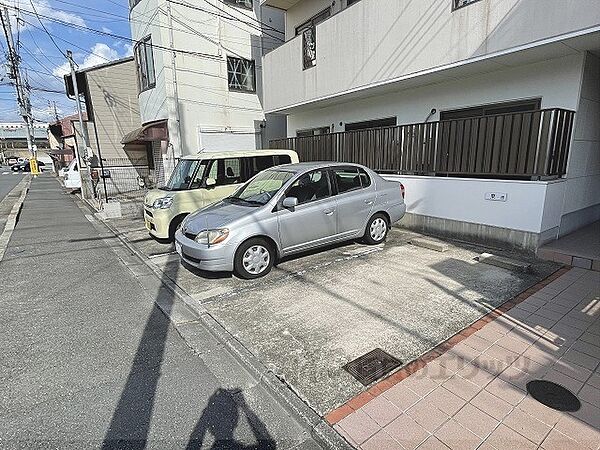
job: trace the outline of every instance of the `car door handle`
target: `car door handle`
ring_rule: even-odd
[[[365,200],[364,202],[366,203],[364,204],[371,205],[375,202],[372,200]]]
[[[330,216],[334,214],[335,210],[323,210],[324,214],[328,216]]]

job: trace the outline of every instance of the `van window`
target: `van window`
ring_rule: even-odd
[[[248,179],[251,178],[258,173],[269,168],[283,164],[287,164],[291,163],[291,159],[289,155],[266,155],[264,156],[257,156],[249,158],[244,158],[244,162],[248,165],[247,170],[248,175]]]
[[[240,158],[226,158],[224,159],[213,160],[207,175],[207,178],[212,178],[216,180],[216,186],[222,186],[235,184],[239,184],[245,181],[245,177],[242,174],[242,166]]]

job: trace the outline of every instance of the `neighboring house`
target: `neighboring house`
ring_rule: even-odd
[[[383,173],[398,174],[405,185],[408,212],[403,225],[420,230],[534,250],[543,243],[600,219],[600,10],[597,0],[470,0],[263,0],[263,4],[283,9],[286,13],[286,42],[263,57],[265,112],[287,114],[288,139],[273,142],[273,146],[295,148],[304,159],[338,159],[362,162]]]
[[[84,179],[88,175],[94,179],[92,186],[93,193],[101,198],[122,198],[139,197],[145,193],[144,188],[156,182],[154,161],[149,143],[137,142],[122,143],[123,137],[135,132],[141,126],[140,113],[137,96],[137,83],[136,66],[133,58],[129,57],[78,71],[76,73],[78,90],[84,101],[87,115],[84,122],[89,138],[91,153],[87,155],[90,160],[90,166],[97,169],[96,172],[84,172]],[[65,132],[75,140],[65,140],[65,146],[76,146],[79,150],[79,156],[83,159],[85,152],[84,140],[77,115],[71,116]],[[66,92],[69,97],[75,97],[71,75],[65,75]]]
[[[126,136],[122,142],[151,142],[155,157],[162,159],[167,177],[178,158],[205,150],[240,150],[261,148],[274,138],[285,136],[285,118],[281,116],[265,117],[262,105],[262,55],[283,42],[283,14],[280,10],[261,6],[258,0],[197,0],[182,2],[172,2],[165,0],[130,0],[130,20],[133,39],[137,42],[134,51],[138,67],[138,81],[140,109],[143,126],[136,134]]]

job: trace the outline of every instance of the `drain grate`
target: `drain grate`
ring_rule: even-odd
[[[581,404],[579,400],[572,392],[560,385],[549,381],[541,380],[534,380],[527,383],[526,387],[529,394],[537,401],[553,409],[560,411],[574,412],[580,410]]]
[[[377,348],[343,366],[343,368],[353,376],[361,383],[365,386],[370,384],[401,365],[402,361],[392,356],[379,348]]]

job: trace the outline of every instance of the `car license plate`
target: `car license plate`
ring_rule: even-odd
[[[148,231],[149,230],[150,232],[151,228],[151,224],[149,220],[145,219],[145,225]]]

